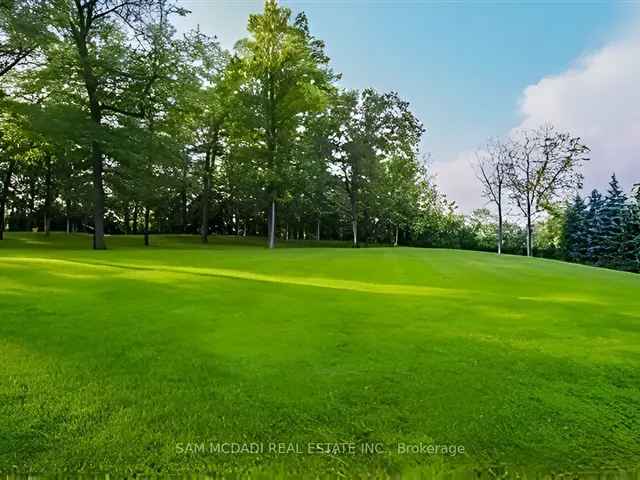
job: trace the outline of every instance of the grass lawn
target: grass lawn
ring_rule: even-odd
[[[422,465],[514,465],[549,469],[634,468],[640,464],[640,276],[545,260],[460,251],[399,248],[281,248],[270,252],[255,240],[213,238],[210,246],[200,246],[196,237],[152,237],[153,246],[145,249],[139,237],[107,238],[110,251],[90,251],[90,237],[11,233],[0,245],[0,471],[229,472],[253,469],[274,472],[333,472],[348,475],[368,471],[396,471]],[[303,446],[324,442],[383,443],[383,454],[277,453],[266,451],[270,442]],[[398,453],[398,443],[463,446],[464,454]],[[195,450],[223,443],[263,443],[263,453],[229,454]]]

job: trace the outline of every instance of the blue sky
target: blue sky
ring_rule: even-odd
[[[619,40],[636,26],[630,19],[636,18],[638,4],[606,2],[487,2],[483,1],[441,2],[398,0],[283,0],[294,12],[305,11],[309,17],[312,33],[325,41],[335,70],[343,74],[342,85],[349,88],[373,87],[380,90],[396,90],[411,103],[414,111],[428,127],[422,149],[430,154],[442,188],[466,210],[482,205],[482,200],[467,193],[469,153],[482,145],[488,137],[502,135],[521,124],[529,112],[522,109],[526,90],[547,78],[563,77],[587,58]],[[204,32],[217,35],[224,46],[229,48],[245,34],[246,20],[249,13],[261,10],[263,2],[250,0],[183,0],[182,4],[194,13],[179,22],[180,30],[198,25]]]

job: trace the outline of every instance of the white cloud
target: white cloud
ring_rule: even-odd
[[[640,182],[640,17],[622,34],[596,51],[582,57],[563,73],[546,77],[524,89],[519,107],[523,121],[512,130],[537,127],[547,122],[582,138],[591,149],[591,160],[585,167],[585,194],[594,188],[606,190],[610,175],[615,172],[625,189],[629,190],[634,183]],[[473,152],[462,152],[450,162],[437,162],[433,165],[440,187],[452,199],[456,200],[463,212],[468,212],[485,204],[479,193],[481,189],[469,164],[473,161]]]
[[[435,182],[447,196],[448,200],[454,200],[462,212],[469,213],[474,209],[484,206],[486,202],[481,196],[481,186],[476,176],[472,166],[475,159],[475,152],[471,151],[464,151],[451,161],[436,161],[431,166],[431,170],[436,176]]]
[[[585,166],[585,189],[604,188],[613,171],[627,188],[640,180],[640,22],[636,22],[634,29],[592,54],[581,59],[570,69],[559,75],[546,77],[525,89],[520,107],[523,118],[520,128],[536,127],[545,122],[551,122],[559,128],[580,136],[592,149],[591,162]]]

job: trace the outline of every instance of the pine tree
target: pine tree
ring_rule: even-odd
[[[587,207],[582,197],[578,194],[575,198],[572,204],[569,205],[566,210],[562,233],[562,248],[565,259],[572,262],[586,262],[588,253],[588,240],[586,220],[587,211]]]
[[[621,268],[624,260],[625,224],[628,215],[626,202],[627,198],[620,186],[614,173],[611,178],[605,200],[602,217],[603,221],[603,259],[606,266],[614,268]]]
[[[595,189],[591,193],[589,200],[589,206],[586,215],[586,219],[585,223],[587,239],[587,252],[585,260],[589,263],[594,264],[601,264],[603,252],[603,215],[604,201],[601,194]]]
[[[633,271],[640,272],[640,183],[634,186],[634,194],[627,210],[628,212],[627,219],[625,223],[625,237],[623,258],[624,262],[623,269]]]

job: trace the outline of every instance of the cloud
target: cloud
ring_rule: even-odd
[[[525,89],[520,107],[523,118],[520,128],[536,127],[547,121],[580,137],[592,148],[591,161],[585,168],[585,189],[605,187],[611,174],[615,172],[626,188],[640,181],[640,20],[623,35],[597,51],[578,60],[575,65],[560,75],[546,77]]]
[[[595,187],[605,192],[611,174],[615,172],[627,192],[634,183],[640,182],[640,14],[626,30],[597,50],[578,59],[565,71],[557,75],[547,76],[524,89],[518,106],[522,119],[511,131],[527,128],[535,128],[548,122],[560,129],[581,137],[591,149],[591,160],[584,167],[586,194]],[[456,201],[462,211],[467,213],[486,204],[480,195],[480,187],[470,165],[474,158],[473,152],[462,152],[451,161],[434,163],[433,168],[437,175],[437,182],[448,197]]]
[[[476,176],[472,166],[475,159],[475,151],[464,151],[457,155],[457,157],[450,161],[436,161],[431,166],[431,170],[436,176],[435,180],[437,185],[443,190],[449,200],[454,200],[462,212],[469,213],[476,208],[484,206],[486,202],[481,195],[481,186]]]

